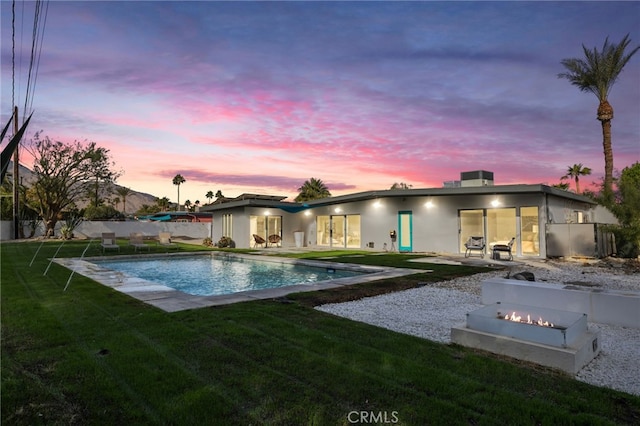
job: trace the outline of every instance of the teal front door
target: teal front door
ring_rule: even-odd
[[[398,214],[398,250],[401,252],[412,252],[412,211],[399,211]]]

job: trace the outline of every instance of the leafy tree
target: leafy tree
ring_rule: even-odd
[[[612,195],[613,175],[613,155],[611,137],[611,121],[613,117],[613,109],[608,100],[608,96],[621,71],[634,54],[639,50],[640,46],[636,47],[629,52],[625,54],[625,50],[631,41],[628,34],[618,44],[612,43],[606,38],[601,51],[594,47],[592,51],[583,45],[584,59],[578,58],[565,58],[561,62],[568,72],[558,74],[558,78],[565,78],[582,91],[594,93],[599,101],[597,113],[597,119],[601,122],[605,163],[604,196],[608,198]]]
[[[186,182],[185,178],[180,174],[178,174],[172,179],[173,184],[177,186],[177,198],[178,212],[180,209],[180,190],[179,192],[180,185]]]
[[[208,191],[205,196],[207,199],[209,204],[210,204],[212,199],[213,199],[214,195],[213,191]]]
[[[126,200],[127,196],[131,195],[133,192],[130,188],[126,187],[118,187],[115,192],[121,197],[122,197],[123,208],[123,212],[126,216]]]
[[[147,204],[143,204],[139,210],[134,214],[137,216],[141,216],[153,214],[157,213],[161,211],[161,208],[156,204],[152,206],[151,206]]]
[[[397,182],[393,184],[390,189],[392,190],[399,189],[411,189],[412,187],[412,185],[407,184],[403,182],[397,183]]]
[[[619,254],[624,257],[637,257],[640,253],[640,161],[623,169],[618,180],[618,188],[615,199],[615,203],[609,207],[620,222],[620,227],[616,233],[616,238]]]
[[[217,199],[224,198],[224,195],[223,195],[221,190],[218,190],[215,195],[216,200]]]
[[[109,150],[103,148],[97,147],[95,143],[90,143],[87,148],[85,155],[90,159],[89,166],[91,176],[92,184],[88,189],[90,196],[90,204],[96,206],[102,205],[104,201],[99,197],[101,188],[106,188],[110,190],[111,184],[121,175],[111,169],[115,164],[109,160]]]
[[[191,211],[191,207],[192,203],[190,200],[186,200],[184,204],[185,206],[186,211]]]
[[[62,212],[69,208],[82,199],[88,188],[95,184],[97,178],[99,181],[117,175],[108,171],[111,161],[107,150],[97,147],[95,143],[83,144],[77,141],[70,143],[54,141],[47,137],[41,138],[40,133],[36,133],[28,149],[34,159],[33,170],[35,181],[27,192],[27,205],[39,213],[46,225],[46,235],[53,235],[56,223],[62,216]]]
[[[573,178],[575,180],[576,188],[576,193],[580,195],[579,177],[581,176],[590,175],[592,171],[589,167],[583,167],[582,163],[577,164],[572,165],[574,166],[569,166],[565,175],[561,177],[561,180]]]
[[[84,211],[84,215],[83,215],[86,220],[120,220],[124,218],[124,215],[111,205],[103,205],[97,206],[89,205]]]
[[[332,195],[321,179],[311,178],[309,180],[305,181],[303,185],[298,189],[299,193],[295,200],[296,202],[300,202],[307,201],[329,197]]]

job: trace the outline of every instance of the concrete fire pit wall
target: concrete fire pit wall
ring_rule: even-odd
[[[505,303],[511,303],[562,310],[587,314],[588,321],[598,323],[640,328],[640,292],[581,288],[577,286],[553,283],[523,281],[497,278],[482,281],[482,304],[489,305],[500,302]]]

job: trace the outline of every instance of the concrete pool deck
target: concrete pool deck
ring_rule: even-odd
[[[73,274],[79,274],[92,279],[99,283],[167,312],[173,312],[256,300],[280,298],[292,293],[329,289],[378,280],[428,272],[427,270],[382,267],[350,264],[334,262],[319,261],[225,253],[224,256],[238,257],[257,260],[317,267],[349,270],[365,273],[361,276],[324,281],[313,284],[300,284],[270,289],[246,291],[226,295],[206,296],[191,295],[160,284],[124,274],[101,266],[92,261],[104,260],[104,257],[76,258],[67,258],[53,259],[54,262],[71,270]],[[125,259],[179,256],[190,256],[203,255],[203,253],[168,253],[170,254],[118,256],[118,259]],[[73,279],[69,283],[69,289],[73,290]]]

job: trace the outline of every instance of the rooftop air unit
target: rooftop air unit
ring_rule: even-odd
[[[481,170],[476,171],[462,172],[461,175],[461,187],[486,186],[494,186],[494,179],[493,172]]]

